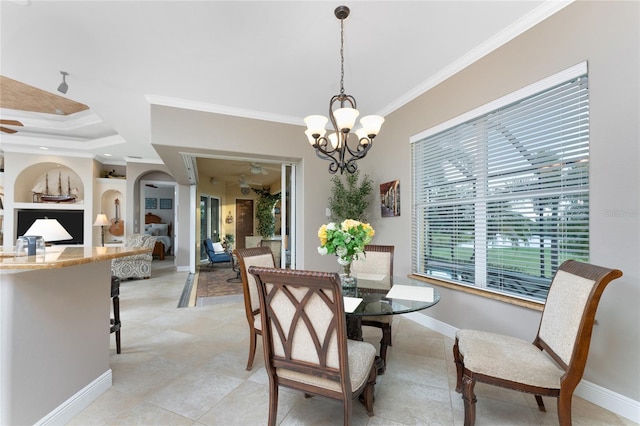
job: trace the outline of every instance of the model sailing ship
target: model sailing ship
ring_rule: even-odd
[[[70,187],[70,179],[71,178],[67,177],[67,191],[65,194],[62,189],[62,182],[61,173],[59,173],[58,186],[58,193],[56,194],[51,193],[49,189],[49,183],[48,174],[46,175],[45,180],[45,185],[44,192],[42,192],[41,183],[37,185],[31,191],[38,195],[38,199],[42,202],[53,202],[57,203],[64,202],[75,202],[77,197],[77,190]]]

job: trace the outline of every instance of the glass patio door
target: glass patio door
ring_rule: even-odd
[[[203,194],[200,197],[200,261],[207,260],[207,256],[204,249],[204,245],[202,241],[208,238],[215,242],[220,240],[220,202],[219,198]]]

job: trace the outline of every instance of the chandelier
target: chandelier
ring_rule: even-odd
[[[317,157],[330,161],[329,172],[334,175],[339,169],[341,174],[345,172],[354,173],[357,169],[356,161],[364,157],[371,148],[373,143],[373,139],[377,136],[384,121],[383,117],[375,115],[364,116],[360,120],[360,127],[352,132],[354,126],[359,113],[356,106],[356,99],[352,96],[345,94],[344,89],[344,21],[349,15],[350,11],[347,6],[338,6],[333,13],[340,20],[341,34],[340,56],[341,62],[340,93],[331,97],[329,109],[329,118],[333,126],[333,132],[326,136],[326,126],[328,119],[321,115],[312,115],[305,117],[304,121],[307,126],[305,133],[310,143],[315,150]]]

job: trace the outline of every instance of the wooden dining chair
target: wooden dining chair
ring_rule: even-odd
[[[254,359],[257,341],[257,336],[262,334],[262,326],[260,314],[260,306],[258,298],[258,292],[255,279],[252,275],[248,274],[247,270],[252,266],[275,267],[275,262],[273,254],[269,247],[253,247],[249,248],[236,249],[234,252],[238,260],[243,290],[246,317],[249,325],[250,333],[250,342],[249,355],[246,369],[251,371]]]
[[[366,256],[362,259],[352,262],[351,271],[356,274],[361,273],[369,274],[382,275],[389,278],[389,289],[393,283],[393,274],[394,246],[390,245],[370,245],[364,247]],[[392,345],[392,315],[380,315],[378,316],[363,316],[361,319],[361,325],[374,327],[382,329],[382,337],[380,343],[380,355],[386,366],[387,347]]]
[[[457,330],[453,351],[457,372],[456,392],[462,393],[465,413],[464,426],[473,426],[475,422],[475,402],[474,386],[477,381],[535,395],[540,410],[545,411],[542,395],[557,398],[558,419],[561,426],[571,426],[571,403],[573,392],[582,378],[588,354],[596,310],[603,291],[610,281],[623,275],[621,271],[569,260],[559,267],[552,281],[542,315],[537,335],[532,343],[513,337],[475,330]]]
[[[266,368],[269,378],[270,405],[268,425],[276,425],[279,386],[283,386],[302,391],[307,395],[319,395],[341,401],[343,406],[344,425],[351,424],[352,402],[362,394],[367,414],[373,417],[373,397],[377,371],[374,365],[376,350],[370,343],[346,339],[346,322],[339,274],[296,270],[268,268],[252,266],[248,271],[256,277],[262,316],[262,329]]]

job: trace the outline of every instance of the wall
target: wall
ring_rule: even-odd
[[[4,238],[3,246],[7,248],[15,245],[16,220],[14,212],[15,202],[25,202],[25,193],[28,193],[35,180],[48,170],[55,169],[57,164],[63,169],[71,169],[79,180],[72,182],[72,186],[82,188],[81,201],[73,204],[72,209],[84,209],[84,239],[85,245],[94,244],[93,237],[92,220],[95,214],[92,202],[94,194],[94,180],[95,172],[93,159],[86,157],[72,157],[56,155],[43,155],[9,152],[5,152],[4,186],[5,190],[4,201],[4,220],[3,224]],[[50,187],[57,188],[57,174],[49,172]],[[41,203],[33,206],[46,208],[53,205],[49,203]],[[21,176],[24,170],[33,165],[37,165],[25,173],[23,180]],[[41,168],[40,164],[44,164]]]
[[[375,241],[396,245],[395,270],[404,274],[411,270],[411,189],[410,136],[585,60],[589,64],[591,153],[590,172],[590,262],[621,269],[625,275],[606,289],[599,307],[585,379],[636,401],[640,401],[640,334],[637,326],[640,322],[638,306],[640,299],[640,223],[639,126],[639,30],[640,2],[576,2],[388,116],[376,146],[362,163],[363,169],[370,172],[376,184],[396,179],[401,181],[401,217],[375,220],[376,234]],[[477,328],[509,333],[530,340],[534,337],[539,319],[536,312],[457,291],[441,288],[442,300],[428,315],[458,328]]]

